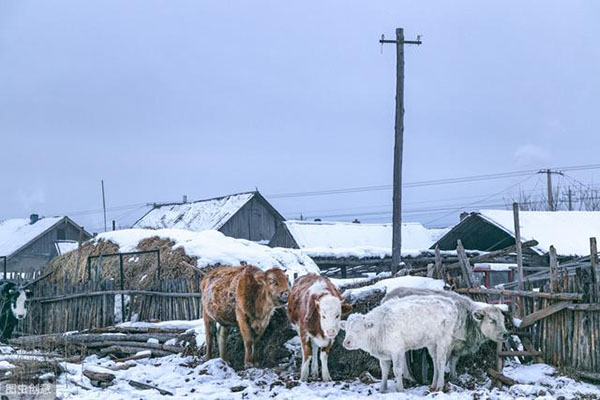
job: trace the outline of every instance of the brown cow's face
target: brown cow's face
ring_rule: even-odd
[[[274,268],[266,271],[267,285],[271,298],[277,303],[281,305],[286,304],[288,300],[290,293],[290,289],[288,281],[286,276],[284,272],[279,269]]]

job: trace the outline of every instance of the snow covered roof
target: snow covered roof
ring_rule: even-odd
[[[600,237],[600,211],[520,211],[519,216],[522,241],[535,240],[539,243],[534,249],[540,254],[547,253],[552,244],[556,249],[558,254],[565,256],[569,255],[582,256],[589,254],[589,237]],[[477,215],[514,237],[514,221],[513,212],[508,210],[481,210]]]
[[[57,252],[58,255],[62,255],[74,250],[78,249],[78,241],[70,240],[60,240],[55,242],[55,245]]]
[[[344,257],[351,256],[362,257],[383,257],[391,254],[392,230],[392,224],[372,224],[337,222],[287,220],[283,222],[298,246],[303,252],[312,256],[321,256]],[[403,254],[419,252],[429,248],[439,237],[448,231],[444,229],[428,229],[419,223],[402,223],[402,250]]]
[[[234,194],[222,197],[186,203],[157,204],[149,212],[142,217],[132,226],[133,228],[156,229],[170,228],[179,229],[185,229],[195,231],[212,230],[210,229],[218,230],[248,202],[259,192],[248,192],[244,193]]]
[[[144,239],[157,236],[164,239],[175,241],[174,249],[182,248],[188,256],[197,258],[197,268],[202,268],[216,264],[236,266],[245,263],[267,270],[273,267],[278,267],[286,271],[291,278],[295,274],[302,275],[308,273],[320,273],[319,268],[309,257],[294,249],[272,248],[251,241],[229,237],[215,230],[210,230],[198,232],[178,229],[161,229],[157,230],[143,229],[128,229],[98,234],[94,240],[108,240],[118,245],[120,252],[136,251],[138,243]]]
[[[12,219],[6,220],[0,222],[0,256],[10,256],[50,229],[66,217],[42,217],[32,224],[29,218]]]

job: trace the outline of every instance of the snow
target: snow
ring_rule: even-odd
[[[101,398],[130,400],[134,399],[155,400],[167,398],[186,398],[192,400],[242,399],[255,400],[270,398],[281,400],[299,399],[303,400],[330,399],[338,400],[365,399],[390,399],[409,400],[427,398],[443,400],[469,400],[478,398],[494,400],[525,399],[554,399],[562,395],[565,399],[594,398],[600,397],[600,389],[596,386],[585,384],[563,376],[555,376],[552,368],[543,364],[530,365],[508,364],[503,372],[520,383],[512,387],[501,389],[493,388],[490,381],[479,382],[472,390],[451,384],[449,393],[428,394],[426,385],[409,388],[403,393],[394,393],[380,394],[378,389],[379,383],[362,383],[358,380],[324,383],[319,381],[302,383],[277,374],[271,369],[251,369],[239,372],[235,371],[218,358],[198,364],[194,358],[174,355],[159,358],[128,361],[131,368],[119,370],[107,370],[116,377],[113,385],[103,389],[92,387],[88,378],[82,375],[83,369],[96,368],[100,371],[119,365],[108,358],[87,357],[83,366],[65,362],[60,364],[67,372],[57,377],[57,394],[60,399],[94,400]],[[165,397],[155,390],[140,390],[128,385],[129,379],[145,383],[173,392],[174,397]],[[76,382],[88,390],[71,383]],[[292,347],[298,344],[290,341]]]
[[[131,327],[151,329],[154,328],[180,330],[184,330],[188,333],[194,333],[196,340],[196,346],[201,347],[205,342],[205,334],[203,318],[195,320],[178,320],[159,322],[127,322],[116,325],[119,327]],[[165,344],[174,345],[176,344],[176,340],[171,339]],[[153,339],[149,339],[149,341]]]
[[[147,228],[152,229],[173,228],[186,229],[194,231],[213,230],[218,230],[254,196],[255,192],[249,192],[222,197],[218,198],[187,203],[182,203],[159,205],[156,206],[133,225],[133,228]]]
[[[62,255],[67,253],[78,249],[78,242],[73,240],[61,240],[55,242],[55,245],[57,252],[58,255]]]
[[[15,368],[15,366],[9,362],[5,360],[1,360],[3,361],[0,361],[0,370],[7,370]]]
[[[18,219],[13,219],[5,220],[0,222],[0,256],[9,256],[43,233],[62,220],[65,217],[44,217],[39,219],[36,223],[30,224],[30,218]]]
[[[443,280],[440,280],[426,277],[412,276],[405,276],[401,277],[386,279],[379,281],[372,285],[353,289],[349,289],[344,292],[343,296],[351,301],[366,297],[377,291],[382,291],[384,294],[398,287],[404,287],[421,289],[444,290],[445,284]]]
[[[303,253],[313,257],[358,257],[358,258],[391,256],[392,224],[372,224],[320,221],[304,221],[291,220],[283,222]],[[419,223],[402,223],[402,230],[403,244],[402,252],[404,256],[418,254],[422,251],[430,248],[435,241],[449,230],[442,229],[428,229]]]
[[[480,268],[496,272],[507,272],[511,270],[513,270],[517,268],[517,264],[505,263],[475,263],[473,268]]]
[[[102,233],[92,240],[107,240],[119,245],[119,252],[127,252],[136,251],[138,243],[144,239],[155,236],[175,242],[174,249],[182,247],[186,254],[197,259],[197,267],[202,268],[216,264],[236,266],[245,263],[256,266],[264,270],[274,267],[278,267],[286,271],[287,275],[291,278],[296,274],[301,275],[312,272],[319,273],[319,268],[309,257],[294,249],[272,248],[247,240],[228,237],[220,232],[213,230],[199,232],[177,229],[161,229],[157,230],[145,229],[127,229]]]
[[[584,256],[589,254],[589,238],[600,236],[600,211],[556,211],[552,212],[542,211],[520,211],[519,215],[522,241],[537,240],[539,245],[533,248],[540,254],[544,254],[548,252],[550,246],[554,245],[559,255],[568,256]],[[514,237],[514,225],[513,212],[506,210],[480,210],[481,217],[505,231]]]

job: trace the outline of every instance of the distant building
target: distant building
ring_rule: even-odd
[[[302,249],[309,253],[322,255],[351,254],[356,256],[360,254],[384,256],[391,255],[392,239],[392,224],[372,224],[325,221],[310,221],[288,220],[281,223],[269,244],[272,247],[282,247]],[[402,223],[402,252],[416,252],[427,249],[440,237],[448,231],[447,229],[428,229],[419,223]]]
[[[540,244],[524,251],[524,255],[530,255],[533,261],[547,263],[547,254],[551,245],[555,247],[558,255],[564,258],[572,256],[584,256],[589,255],[589,237],[600,237],[600,212],[594,211],[520,211],[520,220],[521,241],[536,240]],[[492,251],[501,249],[515,244],[514,219],[512,211],[504,210],[483,210],[463,215],[461,221],[436,242],[442,250],[454,250],[457,246],[457,239],[461,240],[465,248],[471,250]]]
[[[80,237],[81,230],[81,240],[89,240],[92,236],[67,216],[57,217],[40,217],[36,214],[32,214],[29,219],[11,219],[0,222],[0,256],[5,256],[7,260],[7,271],[29,272],[43,269],[48,261],[60,254],[58,249],[60,244],[66,242],[77,243]],[[3,259],[0,257],[0,272],[3,267]]]
[[[176,228],[194,231],[217,230],[230,237],[245,239],[253,241],[266,243],[272,238],[277,226],[284,218],[258,191],[228,195],[221,197],[191,202],[186,201],[179,203],[155,204],[152,209],[137,221],[132,227],[150,229]]]

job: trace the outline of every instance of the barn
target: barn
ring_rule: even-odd
[[[309,256],[323,269],[340,268],[344,277],[349,267],[360,266],[360,271],[364,271],[363,266],[370,265],[375,266],[374,270],[385,270],[391,262],[392,224],[371,224],[325,221],[308,221],[288,220],[281,223],[268,245],[272,247],[283,247],[301,249],[303,253]],[[402,255],[406,258],[414,258],[423,255],[436,240],[449,230],[445,229],[428,229],[419,223],[402,223]]]
[[[584,256],[589,254],[589,238],[600,236],[600,212],[588,211],[520,211],[520,219],[521,241],[536,240],[538,245],[525,250],[524,254],[534,263],[544,265],[548,263],[547,254],[551,245],[555,246],[558,255],[567,258],[575,256]],[[455,250],[457,245],[457,240],[461,240],[465,248],[471,250],[492,251],[501,249],[515,244],[514,219],[513,212],[508,210],[482,210],[464,215],[461,221],[435,243],[443,250]]]
[[[153,229],[175,228],[194,231],[217,230],[226,235],[235,238],[244,239],[267,244],[274,234],[278,224],[286,219],[257,191],[253,191],[214,198],[190,202],[154,204],[151,210],[133,224],[132,228]]]
[[[30,218],[10,219],[0,222],[0,269],[3,268],[3,263],[6,259],[7,271],[14,272],[29,272],[42,270],[48,261],[60,254],[60,249],[66,246],[76,246],[79,240],[89,240],[92,236],[67,216],[50,217],[40,217],[36,214],[32,214]]]

